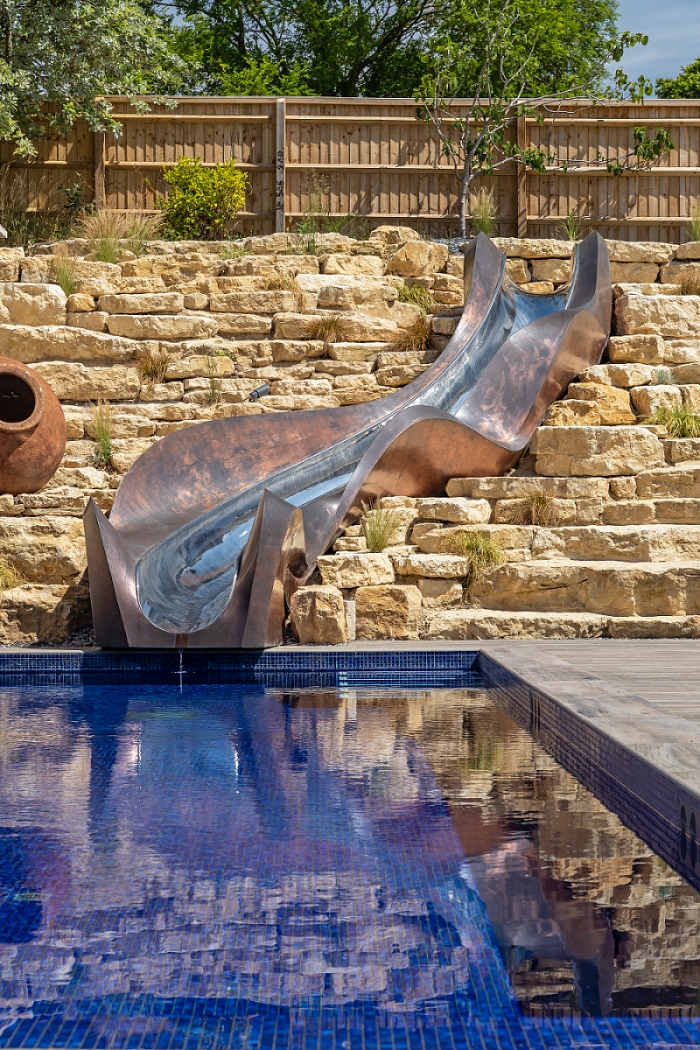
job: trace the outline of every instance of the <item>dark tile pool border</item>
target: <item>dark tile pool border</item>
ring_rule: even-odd
[[[692,836],[691,829],[700,827],[695,815],[700,816],[700,796],[683,785],[641,754],[605,733],[569,708],[553,689],[540,688],[487,654],[482,652],[478,665],[485,688],[492,690],[503,709],[524,728],[568,771],[695,888],[700,890],[700,850],[697,831]]]

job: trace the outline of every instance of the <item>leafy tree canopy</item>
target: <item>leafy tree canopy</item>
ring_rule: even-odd
[[[685,99],[700,98],[700,57],[693,62],[682,68],[678,76],[674,79],[659,79],[656,83],[656,91],[659,98],[669,99],[676,98]]]
[[[85,119],[95,131],[116,127],[108,104],[100,98],[108,94],[151,95],[178,89],[184,64],[171,50],[163,34],[163,23],[158,17],[146,14],[135,0],[0,0],[0,140],[13,141],[19,153],[30,154],[36,151],[31,141],[44,133],[47,123],[58,131],[65,131],[79,118]],[[49,119],[39,113],[45,103],[52,104]]]
[[[171,15],[171,43],[192,69],[190,85],[193,90],[257,94],[316,94],[332,96],[411,97],[430,70],[433,58],[427,41],[446,42],[475,54],[472,83],[466,78],[463,92],[469,95],[481,64],[479,49],[483,0],[311,0],[162,0],[152,0],[158,9]],[[534,95],[571,88],[580,83],[589,83],[616,34],[617,0],[518,0],[518,33],[508,42],[514,61],[528,57],[528,90]]]

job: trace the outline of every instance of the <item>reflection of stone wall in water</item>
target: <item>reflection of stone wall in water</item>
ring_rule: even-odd
[[[118,723],[119,747],[109,770],[85,703],[59,708],[35,690],[32,706],[20,709],[11,690],[0,695],[0,810],[7,827],[27,822],[52,830],[56,846],[33,860],[44,881],[34,888],[50,899],[34,942],[0,946],[0,1022],[31,1009],[34,1000],[58,1001],[72,977],[79,997],[151,993],[159,996],[238,997],[300,1006],[302,997],[320,996],[330,1006],[363,997],[407,1013],[418,999],[439,1002],[467,982],[467,952],[480,950],[465,920],[458,925],[459,941],[429,923],[429,902],[439,902],[439,886],[399,879],[389,886],[361,855],[403,846],[382,838],[382,827],[401,816],[411,828],[422,820],[424,837],[408,844],[417,851],[451,831],[437,807],[425,812],[428,771],[412,741],[419,743],[439,783],[480,891],[506,933],[546,935],[551,957],[504,950],[518,997],[534,1011],[544,999],[570,1004],[582,977],[578,959],[594,958],[614,1004],[645,989],[697,987],[700,932],[698,896],[504,715],[491,709],[485,693],[452,690],[377,692],[344,690],[331,709],[307,708],[303,693],[287,697],[265,733],[254,719],[246,726],[240,711],[217,708],[215,735],[186,707],[166,713],[139,699]],[[255,844],[269,819],[268,804],[298,829],[298,852],[267,872],[258,855],[231,852],[243,841]],[[233,796],[225,782],[237,772],[245,795],[247,824],[226,824]],[[217,789],[197,794],[193,771],[202,760],[218,763]],[[269,773],[255,796],[244,754],[267,762]],[[174,747],[182,776],[163,801],[162,788]],[[315,791],[323,798],[314,823],[305,818]],[[266,856],[272,864],[286,846],[268,839]],[[433,856],[458,866],[461,858],[434,845]],[[203,840],[213,864],[195,852]],[[338,863],[343,835],[350,847]],[[333,800],[344,820],[333,823]],[[264,783],[276,785],[267,798]]]

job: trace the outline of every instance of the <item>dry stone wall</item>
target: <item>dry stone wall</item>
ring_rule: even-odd
[[[108,513],[124,473],[147,447],[167,434],[209,419],[363,403],[386,396],[422,373],[447,345],[463,306],[463,257],[400,227],[386,227],[361,242],[336,234],[319,235],[312,244],[297,235],[278,234],[227,244],[153,242],[139,258],[125,252],[119,265],[93,261],[83,240],[34,250],[0,249],[0,354],[23,361],[41,372],[61,399],[68,424],[68,445],[60,470],[42,492],[19,497],[0,496],[0,644],[61,643],[90,622],[81,515],[89,495]],[[697,616],[690,563],[699,558],[694,527],[683,539],[678,531],[699,525],[700,482],[688,465],[700,459],[700,439],[669,439],[662,428],[640,425],[659,406],[685,405],[700,412],[700,297],[678,295],[674,283],[700,267],[700,251],[692,246],[608,242],[616,285],[614,335],[604,364],[582,374],[550,411],[516,474],[504,479],[454,479],[442,500],[387,501],[401,519],[402,535],[386,552],[366,553],[360,524],[351,528],[320,563],[318,583],[298,593],[289,626],[301,640],[335,643],[352,638],[608,633],[612,630],[695,632]],[[562,241],[497,239],[512,279],[535,293],[549,291],[569,279],[572,245]],[[505,551],[506,562],[464,596],[465,561],[440,546],[453,530],[491,530]],[[112,455],[100,461],[95,408],[100,401],[111,408]],[[594,530],[597,565],[583,584],[572,567],[554,571],[553,564],[581,559]],[[424,341],[419,307],[404,300],[411,285],[430,291],[434,304]],[[536,497],[545,500],[558,528],[521,524]],[[624,595],[614,608],[589,593],[622,586],[609,561],[623,562]],[[71,253],[75,289],[67,297],[56,282],[65,252]],[[670,580],[669,560],[676,562],[674,600],[648,598]],[[628,540],[622,530],[663,525],[658,538]],[[656,563],[631,580],[630,561]],[[557,591],[563,604],[554,610],[541,595]],[[673,369],[672,382],[659,382],[659,369]],[[635,553],[611,557],[619,544]]]

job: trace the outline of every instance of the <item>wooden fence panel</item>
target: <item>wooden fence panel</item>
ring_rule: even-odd
[[[413,100],[288,98],[192,98],[179,98],[174,109],[158,106],[139,114],[125,99],[113,99],[115,114],[124,122],[121,136],[94,135],[80,123],[66,140],[52,135],[38,144],[38,156],[29,161],[14,157],[9,144],[0,144],[0,163],[22,180],[30,208],[62,207],[65,188],[82,183],[86,197],[117,210],[153,209],[165,188],[161,170],[182,156],[200,156],[206,165],[234,159],[249,175],[250,188],[238,228],[244,234],[294,228],[317,197],[332,217],[361,216],[370,227],[389,223],[408,224],[426,234],[447,235],[455,232],[459,182],[430,125],[419,119]],[[689,216],[700,203],[700,102],[652,100],[643,105],[574,103],[538,122],[534,117],[522,118],[513,132],[521,145],[546,147],[569,170],[538,173],[512,163],[480,184],[493,190],[498,210],[498,232],[503,235],[558,236],[563,219],[574,210],[585,228],[595,228],[610,238],[678,241],[684,238]],[[645,126],[652,138],[661,127],[670,132],[674,149],[651,168],[610,175],[606,165],[620,161],[633,147],[635,126]],[[454,106],[457,115],[467,112],[465,101]]]

